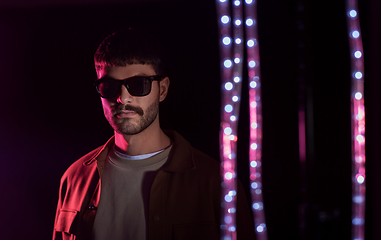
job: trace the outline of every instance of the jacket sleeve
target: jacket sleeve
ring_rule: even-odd
[[[62,179],[61,179],[59,191],[59,197],[57,206],[56,211],[54,226],[53,231],[53,240],[62,240],[63,238],[61,232],[57,232],[56,230],[59,214],[60,208],[61,210],[63,199],[64,194],[65,196],[65,192],[63,192],[63,183]]]
[[[94,206],[98,205],[100,188],[99,189],[100,178],[97,166],[96,158],[106,146],[114,138],[112,138],[103,146],[101,146],[85,155],[72,164],[63,175],[60,182],[59,194],[53,230],[53,240],[63,240],[88,239],[91,235],[92,226],[95,216],[94,210],[88,207],[91,200]],[[107,156],[107,151],[105,151],[105,156]]]
[[[77,213],[77,211],[70,210],[66,210],[62,209],[64,199],[65,199],[67,187],[67,182],[66,178],[63,177],[61,180],[59,193],[59,197],[56,212],[53,233],[53,240],[69,240],[74,239],[72,235],[69,233],[73,222]]]

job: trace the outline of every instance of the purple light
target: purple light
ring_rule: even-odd
[[[353,10],[349,11],[349,16],[353,18],[355,18],[357,15],[357,11],[356,10]]]
[[[352,198],[352,239],[364,239],[365,235],[365,197],[366,191],[365,158],[365,120],[364,95],[364,71],[363,48],[362,41],[360,37],[360,27],[357,4],[357,0],[347,0],[347,24],[349,36],[349,46],[351,46],[350,52],[351,56],[351,70],[354,74],[353,75],[351,87],[351,105],[352,145]]]
[[[248,26],[252,26],[254,23],[253,19],[248,18],[246,21],[246,25]]]
[[[255,203],[254,222],[258,240],[267,240],[267,235],[263,207],[261,184],[261,150],[262,134],[260,85],[259,62],[259,53],[257,40],[256,7],[256,1],[250,0],[246,0],[244,6],[240,0],[234,0],[230,2],[225,0],[217,1],[217,12],[220,37],[221,81],[222,86],[221,89],[221,121],[220,142],[221,150],[220,154],[221,166],[221,177],[223,175],[221,203],[222,210],[221,221],[221,239],[228,240],[237,240],[235,221],[236,197],[236,163],[238,118],[239,114],[242,84],[243,67],[244,61],[247,61],[249,81],[250,125],[250,164],[251,168],[250,173],[250,180],[255,182],[250,184],[253,187],[252,198]],[[243,59],[245,47],[247,51],[247,59]],[[245,8],[245,14],[242,12]],[[245,15],[246,19],[242,20]]]

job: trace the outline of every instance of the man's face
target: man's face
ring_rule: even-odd
[[[168,88],[164,86],[161,88],[158,86],[170,81],[164,78],[163,82],[153,81],[150,94],[142,97],[136,96],[132,96],[128,91],[125,86],[121,86],[121,91],[116,97],[108,99],[104,98],[101,98],[105,116],[112,127],[118,133],[126,135],[134,135],[139,133],[148,128],[155,120],[158,121],[157,117],[159,112],[159,102],[165,99]],[[106,76],[116,79],[124,79],[136,76],[154,76],[156,73],[151,65],[145,64],[132,64],[132,65],[109,67],[105,67],[97,72],[99,78]],[[163,88],[166,90],[163,96]]]

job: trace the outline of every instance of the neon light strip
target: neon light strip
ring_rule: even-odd
[[[349,42],[351,58],[351,69],[352,75],[351,98],[352,130],[352,196],[352,240],[363,240],[365,235],[365,194],[366,190],[365,179],[365,119],[364,96],[364,65],[363,50],[357,4],[357,0],[347,0],[347,23],[349,35]]]
[[[261,166],[262,160],[262,114],[260,74],[260,63],[258,39],[257,18],[257,1],[253,0],[245,0],[245,11],[246,21],[245,19],[246,37],[245,41],[246,43],[249,84],[250,118],[250,148],[249,152],[250,162],[250,175],[251,189],[252,207],[257,238],[259,240],[267,240],[267,235],[263,205],[262,184],[262,170]]]
[[[221,157],[222,168],[221,173],[223,179],[222,186],[222,200],[221,239],[231,239],[235,240],[237,236],[235,224],[236,198],[236,159],[237,125],[239,112],[241,93],[243,54],[244,44],[246,43],[248,58],[248,64],[250,108],[250,134],[251,138],[250,143],[250,171],[251,189],[253,204],[254,222],[258,240],[266,240],[267,236],[262,197],[261,163],[262,127],[259,70],[259,52],[257,40],[256,9],[256,3],[251,0],[246,0],[245,7],[245,11],[247,18],[243,21],[243,5],[241,0],[233,0],[233,18],[230,17],[230,2],[227,0],[217,0],[217,8],[218,24],[220,32],[220,50],[222,93],[222,97],[221,124],[222,128],[220,133]],[[243,42],[243,26],[245,23],[246,37]],[[231,35],[231,26],[233,26],[233,38]],[[232,45],[233,47],[234,56],[232,56]]]
[[[234,94],[238,90],[237,86],[240,82],[233,81],[233,71],[237,69],[231,55],[233,41],[231,35],[230,2],[227,0],[217,0],[217,10],[220,44],[221,73],[222,93],[221,127],[220,138],[221,152],[220,156],[222,165],[221,172],[222,179],[221,216],[221,239],[228,240],[236,240],[237,237],[235,217],[236,207],[236,158],[237,124],[239,109],[237,102],[240,95]]]

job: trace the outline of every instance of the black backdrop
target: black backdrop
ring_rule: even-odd
[[[218,138],[220,100],[218,38],[214,1],[157,1],[131,2],[114,1],[108,4],[101,2],[47,1],[30,1],[22,4],[22,0],[0,3],[0,53],[1,113],[0,136],[1,164],[0,173],[1,239],[51,239],[60,176],[70,164],[85,153],[102,144],[113,134],[104,117],[99,99],[92,85],[95,75],[92,56],[101,40],[113,31],[130,26],[143,27],[161,32],[166,41],[170,60],[168,74],[171,80],[170,94],[161,107],[162,128],[177,130],[196,147],[218,160],[219,148]],[[302,66],[305,80],[312,88],[313,108],[309,109],[314,125],[309,131],[310,156],[308,167],[307,239],[350,239],[351,220],[350,91],[349,57],[346,28],[345,1],[273,1],[259,1],[259,34],[263,95],[263,190],[269,239],[299,239],[298,207],[301,201],[300,194],[297,111],[298,107],[298,75]],[[376,218],[380,212],[377,173],[380,168],[379,136],[380,132],[379,95],[379,54],[380,30],[377,9],[381,10],[379,3],[372,1],[360,1],[366,63],[367,145],[368,163],[367,220],[367,237],[374,240],[381,237],[377,231],[380,221]],[[243,94],[240,121],[239,156],[239,177],[247,188],[248,109],[247,96]]]

